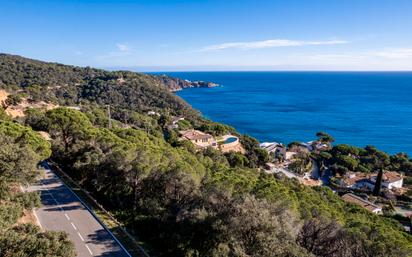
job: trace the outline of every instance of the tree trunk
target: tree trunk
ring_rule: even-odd
[[[376,179],[375,186],[373,191],[373,195],[378,196],[380,195],[381,188],[382,182],[383,173],[383,169],[382,167],[379,171],[379,172]]]

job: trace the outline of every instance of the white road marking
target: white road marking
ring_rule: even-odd
[[[88,250],[91,255],[93,256],[93,252],[91,250],[86,243],[85,246]]]
[[[84,242],[84,239],[78,231],[78,235],[83,242]]]
[[[84,206],[100,225],[102,225],[105,230],[111,235],[114,240],[122,249],[127,255],[127,256],[131,257],[131,256],[123,246],[116,238],[98,219],[94,214],[92,210],[90,210],[86,204],[75,194],[71,188],[66,185],[65,185],[56,175],[51,177],[57,181],[54,181],[51,180],[53,184],[55,183],[59,183],[65,186],[66,189],[70,191],[70,193],[76,197],[78,199],[82,206]],[[55,188],[52,188],[52,185],[46,185],[45,183],[41,183],[40,182],[38,191],[41,191],[42,194],[47,194],[47,196],[50,195],[51,199],[56,203],[55,210],[63,211],[61,212],[64,214],[69,213],[64,210],[64,207],[63,209],[58,205],[66,206],[66,204],[61,203],[57,201],[54,195],[57,195],[53,192]],[[94,247],[93,246],[92,243],[90,247],[82,236],[77,228],[71,220],[71,218],[68,214],[66,217],[72,226],[75,230],[90,254],[90,256],[94,256],[93,251],[90,249]],[[68,231],[70,234],[74,236],[73,231]],[[48,172],[52,172],[49,170],[45,171]]]
[[[70,218],[66,213],[64,214],[68,221],[69,219],[70,221]]]

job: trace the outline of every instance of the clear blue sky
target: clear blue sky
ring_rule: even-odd
[[[118,0],[61,0],[57,1],[29,0],[0,0],[0,52],[16,54],[39,59],[77,65],[85,65],[101,67],[124,67],[142,70],[363,70],[412,70],[412,0],[211,0],[138,0],[134,1]]]

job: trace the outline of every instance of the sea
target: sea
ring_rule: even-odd
[[[202,113],[206,118],[235,127],[239,132],[251,135],[262,142],[280,142],[286,144],[293,141],[307,142],[315,139],[317,131],[324,131],[332,135],[338,144],[344,143],[363,147],[367,145],[373,145],[391,154],[402,152],[412,155],[412,72],[169,72],[164,74],[190,80],[198,80],[214,82],[221,86],[213,88],[193,88],[180,91],[176,94]]]

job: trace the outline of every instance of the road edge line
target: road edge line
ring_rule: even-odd
[[[60,176],[53,172],[48,163],[47,162],[45,163],[50,171],[59,178],[64,186],[72,193],[76,196],[76,197],[82,204],[92,215],[95,219],[110,235],[122,249],[129,257],[133,257],[122,244],[115,236],[110,230],[97,216],[83,200],[66,184],[60,177]]]

